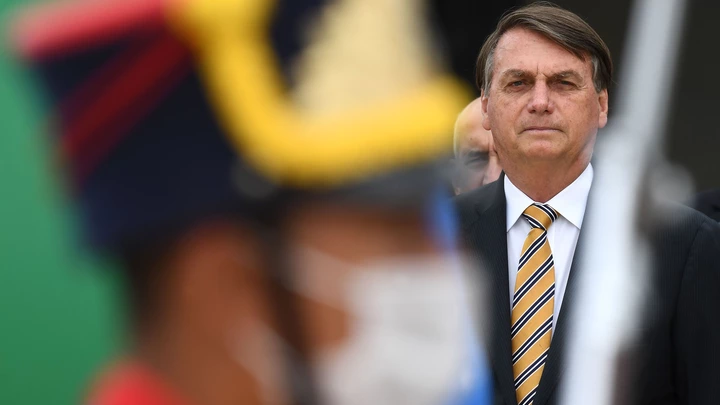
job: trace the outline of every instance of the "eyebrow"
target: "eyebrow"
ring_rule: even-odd
[[[530,72],[524,70],[518,69],[510,69],[503,71],[500,77],[502,79],[510,77],[518,77],[531,76]]]
[[[573,78],[577,80],[582,81],[582,77],[579,73],[574,70],[564,70],[566,71],[559,72],[552,75],[551,78],[556,80],[559,79]]]
[[[520,69],[509,69],[504,71],[503,71],[500,77],[502,79],[511,78],[532,77],[533,75],[531,72]],[[554,73],[549,77],[554,80],[569,78],[573,78],[577,80],[582,81],[582,76],[575,70],[570,69],[555,73]]]

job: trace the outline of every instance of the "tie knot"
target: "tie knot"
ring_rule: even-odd
[[[523,213],[524,216],[533,228],[537,228],[547,230],[550,226],[559,216],[558,212],[554,210],[551,206],[544,204],[534,203],[527,208]]]

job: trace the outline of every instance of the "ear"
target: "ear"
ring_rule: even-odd
[[[497,152],[494,146],[494,142],[492,137],[490,138],[489,159],[488,166],[485,173],[484,177],[483,184],[487,184],[494,181],[498,180],[502,171]]]
[[[460,176],[461,175],[460,170],[458,166],[459,160],[455,158],[451,158],[449,162],[450,174],[450,178],[453,188],[454,194],[457,195],[462,192],[462,186]]]
[[[481,104],[483,117],[482,118],[482,125],[484,129],[490,131],[491,129],[488,114],[488,98],[485,93],[484,91],[481,96]]]
[[[608,110],[609,106],[608,93],[607,89],[603,89],[598,95],[598,100],[600,108],[600,111],[598,125],[599,128],[603,128],[607,124],[608,116]]]

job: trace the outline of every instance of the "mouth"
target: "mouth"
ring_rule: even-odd
[[[556,128],[553,127],[537,126],[526,127],[522,132],[525,133],[544,133],[559,132],[560,130]]]

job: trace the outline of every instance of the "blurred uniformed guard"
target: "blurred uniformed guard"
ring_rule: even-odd
[[[33,65],[53,111],[53,141],[67,170],[89,247],[118,258],[126,276],[131,338],[127,355],[95,382],[87,403],[94,405],[193,404],[444,404],[459,401],[481,385],[468,341],[471,331],[463,301],[475,297],[462,283],[458,257],[453,253],[452,220],[434,164],[450,147],[453,121],[467,99],[463,89],[448,75],[432,46],[435,42],[425,24],[423,2],[407,0],[270,1],[254,0],[110,0],[52,3],[22,13],[14,31],[15,46]],[[479,390],[470,402],[483,403]]]

